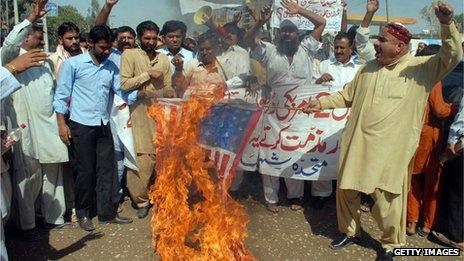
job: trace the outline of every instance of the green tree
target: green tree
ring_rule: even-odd
[[[421,18],[425,20],[428,25],[428,29],[429,29],[432,35],[438,35],[440,23],[439,22],[435,15],[434,5],[437,3],[433,2],[429,5],[423,7],[420,12]]]
[[[428,25],[428,28],[434,36],[439,36],[440,28],[440,24],[438,20],[435,15],[435,12],[434,7],[436,3],[435,1],[430,4],[431,5],[425,6],[423,7],[420,12],[421,18],[425,20]],[[454,15],[453,17],[456,22],[457,29],[461,32],[463,32],[464,28],[464,13],[459,13]]]
[[[50,50],[55,50],[58,43],[58,39],[57,30],[60,25],[65,22],[72,22],[76,24],[80,29],[81,33],[90,31],[90,27],[86,20],[77,10],[74,6],[67,5],[63,5],[58,7],[58,15],[55,17],[48,17],[47,20],[48,33]]]
[[[462,33],[464,32],[464,12],[463,12],[459,14],[455,14],[453,18],[454,18],[455,21],[459,31]]]
[[[1,18],[2,22],[4,22],[8,24],[12,27],[14,24],[14,14],[13,1],[9,0],[8,1],[4,1],[2,0],[1,3],[0,10],[1,8]],[[36,0],[18,0],[18,13],[20,21],[21,19],[21,15],[24,14],[28,15],[33,5],[35,1]],[[8,14],[6,13],[7,8],[8,9]]]
[[[94,25],[95,23],[96,17],[97,17],[99,13],[101,8],[99,3],[98,0],[91,0],[90,6],[87,11],[87,15],[86,20],[89,25]]]

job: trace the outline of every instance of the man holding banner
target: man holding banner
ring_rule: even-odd
[[[379,256],[381,260],[393,260],[393,249],[406,244],[406,216],[409,166],[417,148],[421,130],[425,105],[431,88],[456,66],[461,58],[460,36],[452,19],[454,8],[439,1],[435,7],[435,13],[441,24],[441,35],[443,46],[437,55],[422,57],[413,57],[407,52],[411,34],[404,26],[390,22],[380,31],[379,42],[375,44],[375,60],[369,62],[359,70],[353,81],[346,85],[343,90],[320,99],[311,101],[305,111],[312,112],[333,108],[351,107],[351,113],[342,135],[337,196],[337,213],[339,230],[345,235],[331,243],[332,249],[340,249],[357,242],[360,234],[360,192],[370,194],[375,202],[372,213],[383,233],[380,241],[384,250]]]
[[[288,19],[283,20],[280,25],[280,39],[276,45],[260,41],[259,43],[255,43],[255,35],[259,30],[271,17],[272,12],[269,7],[265,7],[261,12],[260,16],[255,24],[245,36],[245,40],[252,50],[251,56],[261,63],[267,69],[267,81],[272,90],[289,90],[296,87],[303,88],[311,85],[312,73],[311,67],[312,61],[311,56],[320,46],[319,40],[327,22],[324,18],[308,10],[303,8],[291,0],[283,0],[281,3],[292,17]],[[279,177],[262,174],[265,198],[268,205],[268,209],[272,212],[277,212],[278,195],[279,187]],[[290,201],[292,210],[296,210],[301,209],[301,199],[304,193],[304,181],[286,178],[287,196]],[[311,34],[300,42],[298,38],[298,29],[297,14],[306,18],[314,24],[314,29]],[[274,103],[284,103],[286,101],[275,101]]]

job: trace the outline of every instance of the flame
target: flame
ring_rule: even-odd
[[[219,179],[215,171],[215,163],[208,160],[204,150],[199,145],[198,137],[200,132],[200,124],[203,118],[208,115],[211,106],[222,101],[224,96],[224,87],[215,83],[212,79],[207,86],[209,91],[205,96],[205,88],[193,88],[189,98],[176,109],[176,113],[167,114],[165,106],[158,104],[149,108],[148,115],[155,120],[157,126],[155,138],[155,144],[157,180],[150,190],[149,200],[155,205],[155,210],[151,220],[153,240],[153,247],[162,260],[254,260],[243,244],[247,234],[248,218],[243,206],[232,199],[227,193],[235,173],[231,173],[226,179]]]

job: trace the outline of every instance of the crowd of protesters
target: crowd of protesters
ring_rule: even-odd
[[[342,236],[331,243],[331,248],[338,249],[360,241],[360,211],[371,212],[383,233],[380,241],[384,250],[378,257],[384,260],[393,260],[392,249],[405,245],[407,235],[433,236],[447,245],[463,249],[463,220],[462,139],[464,128],[462,93],[462,49],[460,36],[452,19],[453,9],[448,4],[438,3],[435,10],[441,25],[442,46],[420,43],[414,57],[410,52],[409,44],[412,36],[403,24],[387,23],[373,40],[368,29],[379,6],[378,0],[367,0],[365,16],[360,25],[347,30],[345,2],[342,29],[329,41],[324,41],[325,19],[290,0],[280,2],[289,14],[305,17],[315,26],[311,32],[299,32],[297,22],[291,18],[282,21],[276,39],[271,43],[267,37],[257,36],[271,16],[270,6],[252,14],[255,24],[247,30],[239,27],[240,15],[236,15],[233,21],[207,31],[196,38],[188,38],[188,28],[182,21],[166,21],[161,28],[152,21],[141,22],[135,30],[128,26],[110,29],[106,24],[113,7],[117,6],[118,0],[107,0],[96,20],[96,25],[87,33],[71,22],[62,23],[57,30],[59,43],[54,54],[42,54],[44,31],[38,22],[46,13],[46,0],[37,0],[29,17],[16,25],[4,40],[1,50],[1,98],[2,156],[1,175],[2,259],[7,258],[2,227],[8,222],[17,226],[24,241],[39,241],[38,225],[48,229],[79,228],[89,231],[96,229],[91,218],[98,217],[99,224],[129,224],[133,219],[120,216],[123,201],[129,197],[139,219],[147,217],[152,206],[148,198],[149,187],[156,182],[156,156],[153,142],[154,122],[148,117],[147,110],[159,98],[188,98],[192,86],[200,86],[211,74],[226,90],[242,88],[252,91],[285,87],[289,85],[310,86],[316,84],[345,85],[344,90],[318,100],[311,100],[305,112],[345,107],[351,108],[351,114],[342,136],[339,177],[336,190],[331,181],[311,181],[311,204],[316,211],[322,208],[332,194],[336,192],[338,225]],[[279,212],[279,178],[262,174],[263,191],[268,211]],[[304,181],[284,178],[291,210],[303,209]],[[239,171],[230,192],[239,189],[244,174]],[[21,139],[12,141],[8,133],[20,128]]]

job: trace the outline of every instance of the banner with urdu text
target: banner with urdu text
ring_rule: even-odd
[[[297,2],[300,6],[317,14],[325,18],[326,20],[326,24],[325,31],[339,31],[341,27],[341,23],[343,12],[343,8],[341,4],[341,0],[298,0]],[[299,15],[292,15],[288,14],[286,10],[280,3],[280,1],[274,1],[273,8],[273,14],[271,18],[271,27],[275,28],[279,28],[281,21],[292,16],[297,16],[299,23],[298,28],[301,30],[310,30],[314,29],[314,25],[307,19]]]
[[[350,109],[342,109],[328,110],[308,115],[303,113],[300,109],[305,107],[310,97],[318,98],[341,89],[341,87],[337,87],[318,85],[311,86],[292,86],[277,88],[271,93],[271,98],[260,105],[263,110],[261,117],[245,146],[239,166],[240,169],[252,171],[257,169],[262,174],[306,180],[332,180],[337,178],[338,168],[338,160],[341,134],[346,122]]]

